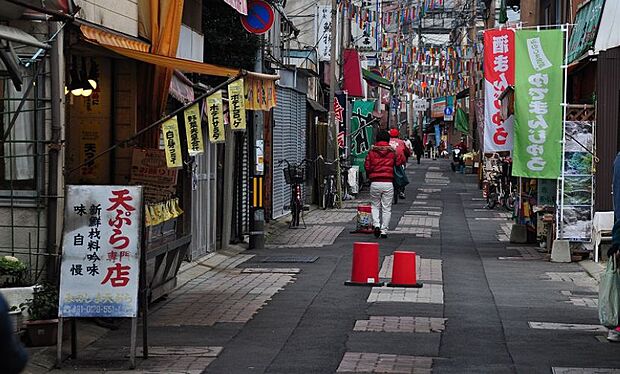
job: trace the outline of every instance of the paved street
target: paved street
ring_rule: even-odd
[[[353,234],[355,211],[350,207],[341,211],[313,211],[306,214],[306,229],[273,231],[266,250],[222,253],[181,273],[181,287],[151,308],[149,332],[151,359],[138,361],[137,373],[529,373],[619,373],[620,369],[620,346],[605,341],[605,329],[597,323],[597,284],[578,263],[563,264],[551,263],[533,247],[508,243],[510,214],[502,210],[486,211],[474,175],[452,174],[447,161],[425,161],[408,167],[411,183],[407,188],[407,198],[395,205],[388,239],[380,239],[381,277],[389,282],[394,250],[412,250],[418,254],[418,278],[424,288],[350,287],[343,284],[350,277],[352,246],[355,241],[378,241],[371,235]],[[109,331],[87,347],[81,347],[78,359],[65,361],[63,372],[121,372],[128,369],[129,324],[124,323],[118,331]]]

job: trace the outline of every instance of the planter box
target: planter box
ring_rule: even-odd
[[[33,294],[35,286],[28,287],[20,287],[4,288],[0,288],[0,292],[7,301],[9,307],[14,306],[18,306],[26,302],[26,300],[33,298]]]
[[[49,346],[57,344],[58,319],[53,319],[51,320],[47,320],[27,321],[25,324],[28,342],[28,345],[32,347]]]
[[[19,309],[15,311],[9,311],[9,318],[11,322],[13,333],[17,333],[22,330],[23,324],[23,318],[22,311],[23,310]]]

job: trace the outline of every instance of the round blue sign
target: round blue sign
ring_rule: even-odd
[[[274,11],[270,4],[262,0],[253,0],[248,2],[248,16],[241,16],[241,22],[244,28],[249,32],[256,34],[264,34],[271,28],[274,22]]]
[[[451,107],[445,107],[444,111],[444,115],[449,116],[451,116],[453,113],[453,108]]]

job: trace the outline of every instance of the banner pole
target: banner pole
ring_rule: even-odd
[[[561,29],[564,35],[564,55],[563,74],[564,72],[563,81],[563,101],[562,105],[563,109],[562,126],[562,149],[561,164],[562,162],[561,170],[562,170],[560,178],[561,188],[558,189],[560,206],[559,207],[559,219],[556,228],[556,238],[560,238],[561,232],[564,222],[563,220],[564,216],[564,207],[565,171],[566,135],[567,105],[567,87],[568,65],[568,31],[569,25],[565,24]]]

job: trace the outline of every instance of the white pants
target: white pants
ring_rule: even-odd
[[[388,229],[391,217],[391,210],[394,192],[393,184],[390,182],[371,182],[370,191],[372,212],[373,226],[381,228],[381,234],[387,234]]]

